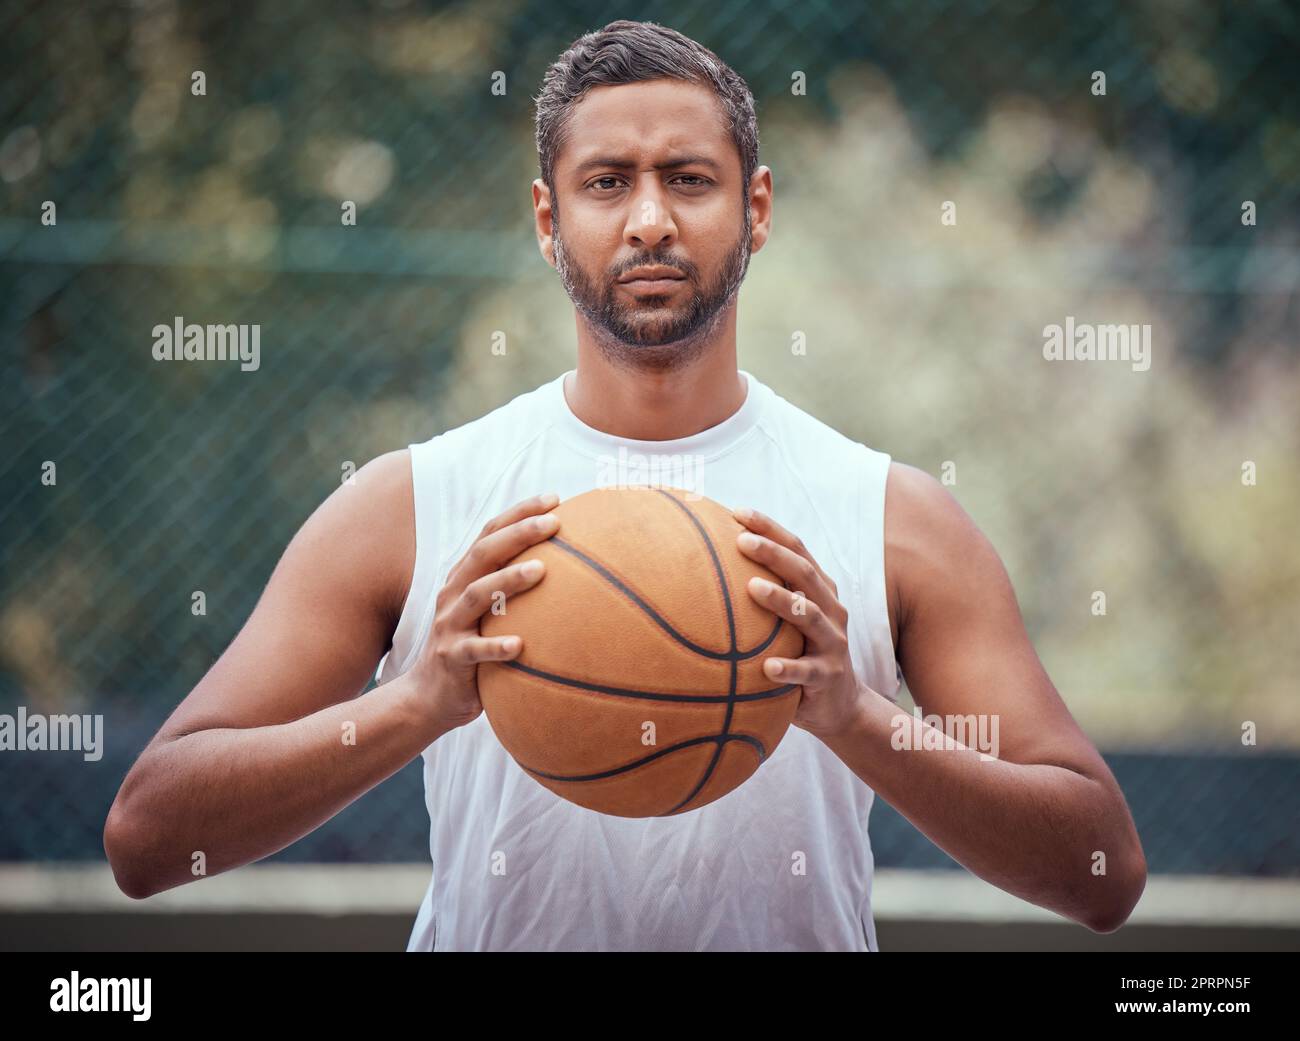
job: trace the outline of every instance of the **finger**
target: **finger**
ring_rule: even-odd
[[[553,493],[544,493],[519,502],[489,521],[480,532],[479,538],[492,533],[529,516],[536,515],[553,509],[559,503],[559,496]]]
[[[807,640],[819,650],[835,649],[840,635],[838,630],[819,606],[801,593],[784,588],[755,575],[749,582],[747,588],[753,598],[759,604],[790,623],[802,632]]]
[[[467,552],[449,571],[444,590],[450,593],[477,576],[465,573],[464,568],[469,557],[484,538],[529,518],[549,512],[559,503],[559,497],[554,493],[544,493],[519,502],[487,522]]]
[[[799,659],[779,658],[766,658],[763,663],[764,674],[772,681],[788,685],[797,685],[807,689],[818,690],[827,683],[827,670],[822,659],[816,656],[807,656]]]
[[[522,638],[516,635],[500,637],[485,637],[477,635],[467,635],[455,641],[445,658],[446,664],[451,667],[468,667],[484,662],[512,660],[517,656],[522,648]]]
[[[514,521],[505,527],[477,539],[453,569],[447,580],[451,592],[457,594],[472,582],[498,569],[531,546],[549,538],[559,529],[559,520],[553,513],[545,512]]]
[[[747,556],[766,566],[794,589],[803,591],[805,595],[829,610],[837,612],[842,610],[834,584],[810,559],[769,538],[747,531],[741,533],[737,539],[738,548]]]
[[[448,624],[453,631],[477,629],[479,619],[490,610],[497,610],[497,604],[503,604],[502,596],[507,598],[537,584],[544,575],[545,565],[540,559],[530,559],[500,569],[471,582],[458,597],[447,617]]]
[[[734,517],[752,532],[767,537],[806,559],[822,576],[830,588],[834,589],[834,583],[821,567],[801,539],[789,531],[771,518],[749,507],[739,507],[732,511]]]

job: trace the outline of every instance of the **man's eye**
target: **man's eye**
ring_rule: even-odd
[[[600,191],[608,191],[618,186],[620,179],[612,175],[595,179],[588,187]],[[681,175],[673,179],[673,183],[677,183],[689,188],[707,186],[707,180],[699,175]],[[601,186],[607,183],[607,187]]]

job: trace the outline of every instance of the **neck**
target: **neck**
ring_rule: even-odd
[[[746,384],[738,371],[735,336],[735,316],[732,308],[710,344],[680,365],[645,365],[622,353],[611,356],[579,328],[577,370],[565,380],[564,393],[570,409],[583,423],[612,436],[635,440],[658,441],[687,437],[720,424],[741,408],[746,395]]]

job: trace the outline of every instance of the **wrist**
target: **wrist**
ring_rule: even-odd
[[[382,688],[387,690],[409,726],[422,735],[426,745],[435,741],[455,727],[444,719],[438,710],[437,699],[427,685],[421,682],[416,670],[411,669],[392,680]]]
[[[838,755],[844,748],[858,746],[871,739],[876,729],[878,716],[881,708],[890,705],[888,701],[864,683],[859,682],[849,709],[838,727],[832,732],[817,735]]]

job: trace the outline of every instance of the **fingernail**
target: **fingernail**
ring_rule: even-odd
[[[741,547],[748,550],[755,550],[759,547],[760,542],[757,536],[749,532],[745,532],[739,536],[738,542]]]
[[[522,565],[521,571],[524,577],[528,579],[535,578],[542,573],[544,566],[542,561],[533,559],[528,561]]]
[[[503,648],[508,653],[514,653],[518,651],[520,647],[520,638],[515,636],[507,637],[503,640]]]
[[[783,670],[783,664],[778,660],[773,659],[769,661],[769,672],[774,675],[779,675]]]
[[[552,507],[560,502],[557,494],[553,493],[546,493],[539,498],[542,505],[548,508]]]
[[[733,516],[742,521],[746,522],[752,519],[753,513],[752,509],[748,507],[737,507],[733,512]]]
[[[775,588],[772,583],[760,577],[755,576],[750,580],[751,587],[756,588],[759,593],[767,593],[771,591]]]

